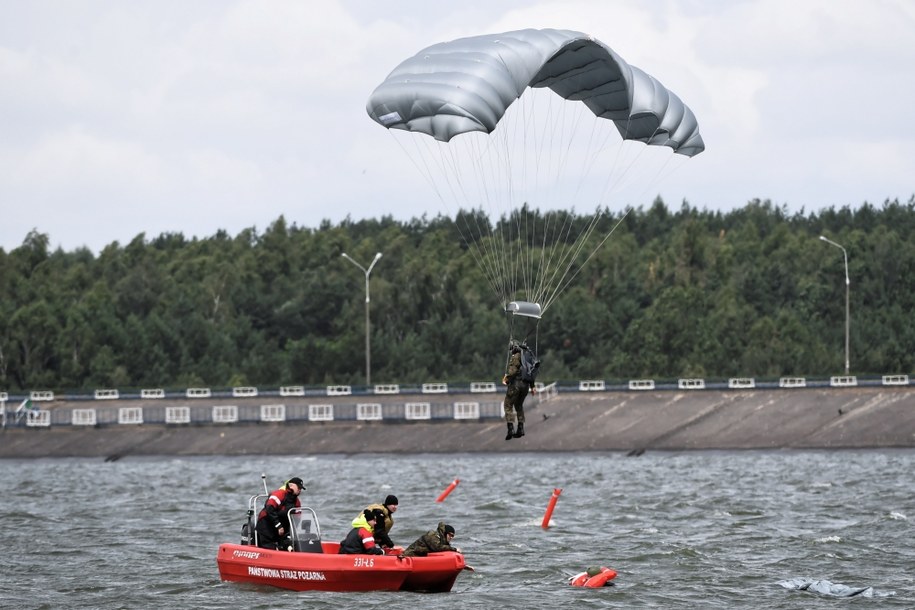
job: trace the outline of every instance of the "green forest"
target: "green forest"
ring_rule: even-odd
[[[95,388],[170,388],[349,384],[365,385],[365,275],[340,255],[345,252],[365,265],[380,251],[384,253],[371,273],[371,380],[373,384],[498,381],[504,369],[510,323],[477,266],[453,218],[438,216],[401,221],[386,217],[299,228],[280,217],[261,232],[251,227],[234,236],[222,231],[208,238],[186,238],[182,234],[138,235],[127,244],[111,243],[101,251],[50,249],[51,237],[35,229],[12,251],[0,250],[0,391],[90,392]],[[844,374],[846,294],[844,253],[819,238],[822,234],[848,251],[851,375],[915,374],[915,197],[907,201],[788,214],[787,209],[759,200],[728,212],[699,210],[686,203],[674,211],[658,198],[650,207],[633,209],[540,321],[538,339],[542,381],[755,377],[760,380],[791,376],[823,377]],[[606,216],[607,227],[621,219],[619,214]]]

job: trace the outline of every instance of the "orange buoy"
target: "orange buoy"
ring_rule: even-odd
[[[455,479],[439,496],[436,500],[436,502],[443,502],[446,497],[450,494],[459,483],[460,481],[459,479]]]
[[[543,519],[541,526],[544,529],[548,529],[550,520],[559,496],[563,490],[560,488],[554,488],[553,493],[550,499],[545,513]]]

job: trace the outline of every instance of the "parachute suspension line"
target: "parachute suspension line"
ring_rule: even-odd
[[[563,245],[557,264],[553,266],[550,275],[547,285],[551,287],[550,294],[541,297],[540,302],[542,307],[546,306],[564,289],[561,285],[562,279],[566,277],[577,259],[581,250],[596,226],[596,222],[593,218],[583,232],[576,236],[575,241],[568,245]]]
[[[585,260],[571,276],[565,281],[558,288],[545,302],[541,304],[543,313],[545,311],[553,301],[577,276],[586,263],[590,261],[596,253],[610,237],[625,219],[631,211],[630,206],[617,221],[610,230],[590,253]]]
[[[467,170],[479,186],[480,191],[474,199],[464,199],[468,201],[476,201],[481,210],[490,209],[498,199],[498,191],[491,173],[493,168],[498,169],[500,155],[498,151],[496,140],[487,138],[481,139],[481,134],[474,133],[455,141],[456,146],[450,147],[449,151],[457,157],[460,144],[466,145],[470,152],[466,153],[461,152],[460,157],[468,160],[469,166]],[[475,241],[478,259],[486,269],[497,300],[501,300],[506,290],[506,275],[504,269],[504,258],[499,251],[503,241],[496,238],[488,212],[484,212],[483,217],[475,216],[477,231],[482,237]],[[481,225],[485,221],[485,233]],[[460,165],[455,161],[455,167]],[[482,141],[483,147],[479,146]]]
[[[479,134],[467,134],[473,137],[463,138],[460,142],[472,149],[470,155],[461,155],[471,162],[470,172],[476,177],[476,181],[480,186],[481,191],[478,195],[478,204],[482,210],[490,208],[498,193],[497,189],[491,187],[492,179],[488,175],[488,169],[495,165],[491,160],[498,159],[499,155],[494,153],[494,140],[486,139],[482,148],[478,146],[480,141]],[[505,274],[501,263],[502,257],[498,255],[497,248],[502,241],[494,238],[494,234],[488,214],[484,212],[482,219],[475,214],[477,230],[481,237],[476,243],[479,250],[478,255],[478,260],[482,261],[491,279],[491,284],[497,299],[501,299],[505,289]],[[457,147],[451,147],[450,152],[454,153]],[[482,224],[485,220],[485,239]]]
[[[470,201],[468,192],[462,178],[464,172],[452,148],[433,139],[421,138],[409,138],[414,144],[415,149],[412,154],[393,133],[393,129],[388,131],[430,186],[438,199],[450,210],[449,201]],[[491,230],[484,231],[480,224],[479,215],[468,209],[463,218],[471,215],[476,225],[476,232],[466,219],[464,228],[455,211],[455,224],[461,237],[466,242],[473,257],[496,295],[500,298],[504,288],[499,282],[501,275],[492,268],[492,262],[499,258],[484,256],[487,242],[491,242]],[[445,194],[443,188],[447,187],[451,200]],[[433,164],[437,168],[434,170],[429,166]],[[434,176],[442,176],[437,181]]]
[[[659,166],[652,164],[638,165],[638,167],[654,167],[649,178],[643,179],[638,181],[641,185],[635,199],[645,196],[649,189],[657,188],[688,161],[688,157],[679,155],[671,148],[663,164]],[[628,178],[630,169],[637,164],[642,156],[648,153],[649,145],[645,142],[625,139],[629,132],[630,119],[626,124],[626,128],[623,133],[623,145],[630,144],[630,148],[634,147],[638,152],[626,163],[618,162],[623,150],[622,145],[618,150],[617,161],[613,166],[621,169],[619,178],[616,185],[621,187],[624,178]],[[645,138],[649,141],[655,136],[662,132],[657,127],[651,137]],[[604,191],[609,190],[609,183]],[[668,148],[666,145],[660,148]]]
[[[569,112],[562,112],[564,100],[557,103],[557,98],[546,91],[529,90],[521,99],[529,101],[528,117],[532,124],[540,123],[540,128],[527,129],[522,132],[532,134],[531,148],[537,160],[538,170],[533,178],[537,185],[536,192],[545,192],[544,201],[530,202],[526,219],[527,226],[525,246],[528,254],[526,280],[528,297],[538,303],[547,290],[545,285],[553,259],[554,250],[563,240],[557,233],[553,219],[558,215],[546,211],[548,199],[556,196],[556,188],[561,182],[563,168],[567,165],[571,140],[567,141],[563,137],[568,131]],[[539,94],[541,106],[545,106],[543,120],[536,121],[533,98]],[[533,209],[542,211],[543,225],[538,227]],[[539,186],[541,181],[546,182],[544,187]],[[535,252],[535,246],[539,249],[539,253]]]
[[[602,217],[598,213],[571,239],[575,215],[565,213],[560,227],[558,219],[561,214],[546,215],[541,254],[541,272],[536,300],[542,304],[549,304],[569,284],[561,282],[569,275],[571,269]],[[576,184],[570,201],[564,207],[578,199],[583,185],[594,169],[600,152],[606,148],[610,136],[609,121],[606,125],[596,120],[588,134],[582,166],[584,171]],[[564,100],[559,102],[570,112],[560,113],[561,122],[554,122],[558,127],[556,134],[573,134],[583,129],[582,123],[587,111],[583,104],[574,104]],[[575,138],[570,137],[565,141],[555,136],[551,148],[562,152],[556,169],[557,173],[554,183],[560,185],[560,179],[571,157],[572,143]],[[604,125],[600,131],[598,125]]]
[[[549,256],[544,266],[543,285],[543,294],[547,293],[547,286],[551,286],[558,270],[565,264],[571,265],[575,257],[570,257],[574,244],[582,235],[576,236],[574,240],[570,240],[573,224],[572,214],[563,216],[562,226],[557,227],[550,232],[551,240]],[[583,104],[573,103],[563,100],[563,107],[571,111],[562,114],[563,123],[559,127],[559,134],[575,134],[580,129],[585,108]],[[571,156],[573,138],[569,137],[564,141],[559,141],[556,145],[557,149],[564,151],[556,174],[555,183],[559,184]],[[589,152],[584,157],[587,162],[586,166],[593,166],[595,161],[590,151],[594,148],[593,141],[595,130],[591,128],[587,145],[584,149]],[[584,176],[577,181],[574,191],[570,199],[563,207],[567,207],[578,199],[584,179],[590,171],[585,171]],[[558,214],[554,214],[551,219],[555,217],[558,225]],[[538,302],[543,302],[544,297],[540,296]],[[545,236],[544,251],[546,250],[546,233]]]

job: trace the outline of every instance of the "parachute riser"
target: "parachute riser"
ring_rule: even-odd
[[[512,349],[515,345],[519,345],[533,353],[535,359],[537,359],[539,338],[539,326],[541,309],[539,304],[522,301],[512,301],[505,306],[505,313],[510,314],[509,323],[509,340],[505,368],[507,372],[511,357]],[[523,333],[519,333],[522,338],[516,338],[515,327],[516,315],[528,320],[529,324]],[[533,348],[528,343],[533,334]]]

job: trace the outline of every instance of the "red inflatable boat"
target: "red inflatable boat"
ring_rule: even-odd
[[[305,507],[290,510],[290,535],[292,551],[276,551],[257,547],[254,538],[253,510],[266,496],[253,496],[249,501],[248,520],[243,527],[241,544],[225,543],[220,545],[216,557],[221,580],[274,586],[292,590],[355,591],[400,590],[407,591],[446,592],[451,590],[459,573],[466,568],[463,554],[452,552],[433,553],[425,557],[404,557],[398,554],[403,550],[390,551],[385,555],[338,555],[339,542],[322,542],[317,517],[313,509]]]

